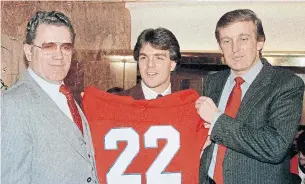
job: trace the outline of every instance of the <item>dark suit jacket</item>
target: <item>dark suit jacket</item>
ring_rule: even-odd
[[[288,150],[291,145],[296,132],[301,117],[302,103],[304,91],[304,82],[298,77],[290,72],[279,69],[272,66],[268,62],[263,62],[264,65],[261,71],[250,86],[243,99],[238,113],[235,120],[224,114],[219,117],[211,133],[210,137],[213,143],[205,149],[204,153],[201,160],[200,175],[200,184],[207,184],[208,169],[210,164],[215,143],[224,145],[228,148],[225,157],[223,165],[224,173],[224,184],[287,184],[294,183],[291,175],[289,171],[289,159]],[[204,87],[204,95],[209,97],[218,105],[223,89],[231,70],[226,70],[208,76]]]
[[[138,100],[143,100],[145,99],[143,91],[141,85],[141,83],[140,83],[135,86],[129,89],[123,91],[119,93],[117,93],[118,95],[125,96],[131,96],[133,99]],[[175,83],[172,82],[171,85],[171,92],[173,93],[179,90],[175,84]]]

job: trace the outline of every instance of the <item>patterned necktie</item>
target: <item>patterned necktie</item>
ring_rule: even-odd
[[[83,135],[83,130],[81,117],[78,110],[74,99],[68,87],[67,86],[62,84],[60,87],[59,91],[66,96],[67,102],[72,116],[75,123]]]
[[[235,85],[229,97],[226,105],[225,114],[233,118],[235,118],[239,108],[241,101],[242,93],[241,86],[244,82],[243,78],[239,77],[236,77],[235,80]],[[213,178],[216,183],[217,184],[223,184],[223,162],[226,150],[226,148],[224,145],[220,145],[219,143],[217,153],[215,169],[214,176]]]

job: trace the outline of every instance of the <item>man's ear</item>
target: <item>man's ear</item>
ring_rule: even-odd
[[[218,44],[217,43],[218,47],[218,48],[221,54],[223,54],[223,51],[219,42],[217,42]]]
[[[30,62],[32,61],[32,46],[28,44],[24,44],[23,47],[24,52],[27,60]]]
[[[221,54],[223,55],[223,51],[221,47],[219,41],[218,43],[218,47]],[[221,57],[221,60],[222,64],[226,64],[224,57]]]
[[[257,50],[260,51],[262,50],[264,45],[264,41],[258,41],[257,44]]]
[[[171,71],[174,71],[177,64],[175,61],[171,61],[171,69],[170,67]]]

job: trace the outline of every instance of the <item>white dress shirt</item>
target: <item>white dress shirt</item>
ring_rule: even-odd
[[[156,99],[156,98],[160,93],[158,93],[154,91],[148,87],[147,87],[143,81],[141,81],[141,84],[142,90],[144,94],[145,99],[148,100]],[[161,93],[162,97],[163,96],[167,96],[165,95],[171,94],[171,83],[166,90]]]
[[[56,104],[61,110],[64,114],[66,114],[73,122],[73,120],[65,95],[59,92],[60,84],[53,84],[46,81],[39,76],[29,67],[28,66],[28,71],[31,76],[39,85],[48,95]]]

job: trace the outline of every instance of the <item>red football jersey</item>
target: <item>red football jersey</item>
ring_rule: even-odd
[[[97,90],[96,88],[89,88],[85,90],[83,101],[83,107],[90,126],[95,153],[96,164],[99,179],[102,184],[197,184],[199,180],[198,176],[199,172],[200,156],[202,147],[207,137],[208,130],[203,127],[201,119],[197,113],[195,107],[195,101],[200,96],[193,90],[187,90],[181,91],[153,100],[135,100],[128,96],[119,96]]]

